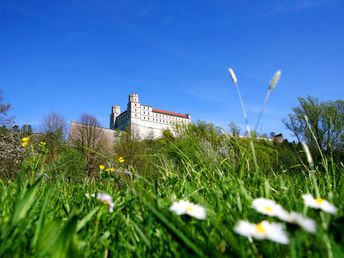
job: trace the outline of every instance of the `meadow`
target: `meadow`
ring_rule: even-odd
[[[24,156],[11,177],[3,177],[0,183],[0,257],[250,257],[344,257],[344,179],[344,166],[340,158],[331,152],[325,153],[313,149],[309,151],[307,144],[279,143],[253,137],[248,129],[248,137],[244,138],[232,136],[207,123],[199,122],[180,128],[176,136],[166,131],[161,139],[138,141],[129,133],[123,134],[110,153],[83,149],[64,143],[57,148],[45,142],[38,136],[23,137],[17,144]],[[262,110],[263,111],[271,91],[277,82],[272,79]],[[246,121],[247,117],[239,89],[236,85]],[[235,75],[231,74],[234,83],[236,84]]]
[[[99,156],[101,168],[97,168],[96,177],[73,177],[73,171],[62,173],[57,163],[46,164],[45,158],[49,150],[45,144],[28,140],[26,144],[26,157],[15,181],[1,181],[0,220],[1,238],[0,257],[343,257],[343,208],[344,188],[343,179],[344,169],[343,164],[325,156],[316,163],[308,163],[303,149],[298,145],[293,148],[270,142],[253,141],[257,159],[256,167],[248,139],[240,139],[221,134],[211,127],[200,124],[192,127],[179,137],[148,141],[127,143],[128,139],[123,140],[116,148],[123,153],[121,158]],[[297,226],[260,213],[252,207],[252,201],[261,197],[274,200],[288,211],[296,211],[314,220],[316,224],[316,232],[310,233]],[[289,240],[286,245],[267,240],[257,240],[236,234],[234,228],[241,219],[256,223],[263,220],[281,222]],[[186,200],[205,208],[206,216],[201,220],[187,214],[179,215],[169,209],[178,200]],[[308,193],[322,197],[335,205],[338,209],[335,215],[305,206],[302,195]],[[97,198],[98,192],[110,195],[113,201],[113,211],[109,212],[109,207]],[[72,149],[66,146],[64,151]]]

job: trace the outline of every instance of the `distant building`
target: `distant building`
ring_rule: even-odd
[[[283,134],[281,132],[280,134],[276,134],[278,135],[273,136],[272,140],[277,143],[282,143],[284,140]]]
[[[112,107],[110,118],[110,129],[117,130],[124,130],[130,128],[131,132],[138,136],[140,138],[157,138],[161,137],[164,130],[169,130],[173,133],[176,124],[189,124],[191,121],[191,116],[188,114],[183,114],[159,109],[140,103],[138,94],[133,93],[130,94],[127,106],[127,110],[121,113],[120,106],[116,105]]]

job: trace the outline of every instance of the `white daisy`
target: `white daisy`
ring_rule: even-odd
[[[107,194],[98,193],[97,195],[97,199],[107,206],[108,206],[109,210],[109,212],[113,212],[114,204],[111,196]]]
[[[332,204],[325,200],[319,197],[317,198],[313,198],[313,196],[309,193],[302,196],[304,200],[305,205],[309,207],[322,210],[329,213],[334,214],[337,212],[337,208]]]
[[[258,199],[253,200],[252,205],[253,208],[258,212],[269,216],[276,217],[284,221],[287,221],[288,219],[288,212],[285,210],[284,210],[282,206],[278,204],[274,201],[269,199],[262,198],[258,198]]]
[[[181,215],[186,214],[192,217],[194,217],[201,220],[206,218],[206,213],[205,208],[197,204],[194,204],[184,200],[179,200],[181,201],[175,202],[173,203],[169,209],[174,212],[178,215]]]
[[[287,234],[284,230],[282,224],[278,223],[271,223],[267,221],[263,221],[257,224],[251,223],[247,221],[242,220],[235,226],[234,231],[238,234],[251,238],[251,237],[260,240],[266,239],[279,243],[284,244],[288,244],[289,240]]]
[[[311,233],[315,233],[316,231],[316,224],[314,220],[306,217],[299,213],[295,212],[290,212],[289,215],[289,223],[293,223],[298,225],[306,231],[310,232]]]
[[[91,194],[87,193],[85,195],[86,198],[91,199],[89,198],[94,198],[95,196],[95,194]]]

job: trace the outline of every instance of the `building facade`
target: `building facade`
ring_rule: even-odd
[[[191,121],[191,116],[188,114],[182,114],[174,112],[167,111],[159,109],[140,103],[138,94],[134,93],[130,94],[127,106],[127,110],[121,113],[120,106],[116,105],[112,106],[110,117],[110,129],[117,130],[123,130],[130,128],[131,132],[140,138],[157,138],[161,137],[164,130],[169,130],[174,133],[176,124],[189,124]]]

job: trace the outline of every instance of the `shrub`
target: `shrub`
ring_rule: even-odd
[[[66,178],[69,181],[81,181],[87,177],[87,169],[86,171],[87,163],[86,159],[84,156],[79,150],[73,147],[64,147],[60,153],[55,161],[49,165],[47,169],[49,174],[54,178],[61,176]]]
[[[0,130],[0,179],[11,180],[15,178],[21,163],[24,157],[24,152],[26,151],[22,148],[21,143],[21,138],[22,136],[20,131],[17,127],[9,129],[5,127],[1,127]]]

